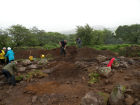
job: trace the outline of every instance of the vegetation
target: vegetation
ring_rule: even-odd
[[[103,44],[101,45],[89,45],[88,47],[97,49],[98,50],[110,50],[114,52],[120,52],[120,50],[126,47],[128,47],[132,45],[133,44],[105,44],[107,45]]]
[[[15,80],[16,78],[16,81],[26,80],[24,81],[29,81],[33,78],[41,78],[46,76],[48,75],[39,70],[35,70],[33,71],[27,73],[27,74],[16,76]]]
[[[134,24],[129,26],[128,25],[120,26],[119,26],[115,32],[116,33],[116,37],[122,39],[120,40],[124,40],[122,41],[126,43],[136,44],[140,44],[140,24]]]
[[[96,83],[99,79],[99,74],[97,73],[93,73],[95,72],[91,73],[90,72],[89,77],[90,79],[88,83],[92,84]]]
[[[119,50],[125,47],[131,46],[131,44],[139,44],[140,42],[140,24],[135,24],[128,26],[129,25],[120,26],[117,28],[115,32],[113,32],[107,29],[101,30],[96,30],[87,24],[88,25],[82,26],[77,26],[76,33],[77,34],[66,35],[56,32],[47,32],[43,30],[40,30],[36,27],[29,29],[21,25],[14,25],[7,29],[0,29],[0,48],[9,46],[13,48],[19,47],[26,48],[31,47],[35,47],[47,49],[50,49],[59,47],[59,41],[64,40],[64,39],[68,40],[68,46],[75,45],[76,45],[76,41],[75,43],[76,38],[80,37],[82,41],[82,45],[85,46],[92,47],[90,48],[95,48],[99,50],[111,50],[117,52],[121,51]]]

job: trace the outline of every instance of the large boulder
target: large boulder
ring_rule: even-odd
[[[107,57],[106,57],[102,55],[98,55],[96,58],[98,62],[102,62],[106,61]]]
[[[109,98],[109,104],[112,105],[124,105],[124,97],[125,87],[120,85],[116,86],[115,86],[111,93],[111,94]]]
[[[109,77],[109,75],[111,72],[111,68],[109,67],[101,67],[98,69],[98,73],[102,76],[105,77]]]
[[[81,103],[81,105],[106,105],[106,103],[103,96],[100,95],[95,92],[89,92],[82,98]]]

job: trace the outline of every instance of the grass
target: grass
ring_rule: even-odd
[[[119,52],[120,50],[120,49],[131,46],[133,44],[110,44],[106,45],[91,45],[87,47],[98,49],[96,50],[110,50],[114,52]]]
[[[16,81],[23,81],[21,80],[29,81],[33,78],[41,78],[46,76],[48,75],[39,70],[35,70],[30,72],[29,72],[23,75],[20,75],[15,77]]]
[[[99,82],[99,74],[94,72],[92,73],[90,73],[89,76],[90,79],[88,83],[93,84],[97,82],[98,80]]]

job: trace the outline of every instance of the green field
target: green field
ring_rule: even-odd
[[[98,49],[96,50],[109,50],[115,52],[119,52],[121,48],[122,49],[123,48],[132,46],[132,44],[110,44],[106,45],[91,45],[87,47]]]

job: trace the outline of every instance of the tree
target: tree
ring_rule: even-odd
[[[5,47],[11,46],[12,42],[10,37],[8,36],[8,32],[3,30],[0,30],[0,48]]]
[[[128,26],[129,25],[119,26],[115,32],[116,33],[116,37],[119,38],[120,38],[127,43],[134,43],[135,44],[140,42],[140,24],[135,24]]]
[[[93,27],[92,29],[88,24],[83,27],[84,26],[78,26],[76,32],[77,37],[80,37],[82,41],[83,46],[84,45],[88,45],[92,43],[91,42]]]
[[[21,25],[15,25],[11,26],[8,30],[9,30],[9,34],[11,35],[12,40],[15,44],[16,47],[24,45],[26,41],[27,38],[28,40],[28,35],[29,37],[30,33],[29,29],[28,29],[25,27]]]

